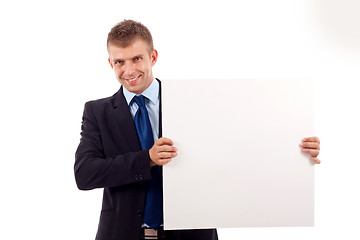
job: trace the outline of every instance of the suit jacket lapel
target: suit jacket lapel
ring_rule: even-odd
[[[122,87],[123,89],[122,85],[120,89],[115,95],[114,104],[114,112],[115,116],[118,121],[120,130],[122,131],[122,136],[124,136],[130,147],[132,151],[137,151],[141,150],[140,142],[138,136],[136,128],[130,112],[129,107],[123,94]]]

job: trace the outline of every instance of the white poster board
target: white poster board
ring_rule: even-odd
[[[178,229],[261,227],[314,226],[314,167],[307,155],[301,152],[299,145],[303,137],[313,136],[313,85],[312,81],[296,80],[164,80],[162,84],[162,108],[163,136],[171,138],[178,148],[178,156],[163,168],[164,188],[164,226],[165,230]]]

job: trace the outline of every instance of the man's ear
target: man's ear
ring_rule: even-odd
[[[113,65],[109,57],[108,60],[108,61],[112,69],[113,69]]]
[[[158,54],[157,50],[153,49],[151,56],[151,57],[152,66],[154,66],[157,61],[158,55]]]

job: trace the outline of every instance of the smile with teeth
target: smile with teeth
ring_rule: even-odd
[[[132,79],[124,79],[127,81],[132,82],[139,78],[141,75],[138,76]]]

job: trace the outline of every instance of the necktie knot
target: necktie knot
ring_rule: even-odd
[[[138,108],[143,107],[145,106],[145,97],[142,95],[137,95],[139,96],[135,96],[133,99],[134,102],[136,102],[136,104],[140,107]]]

